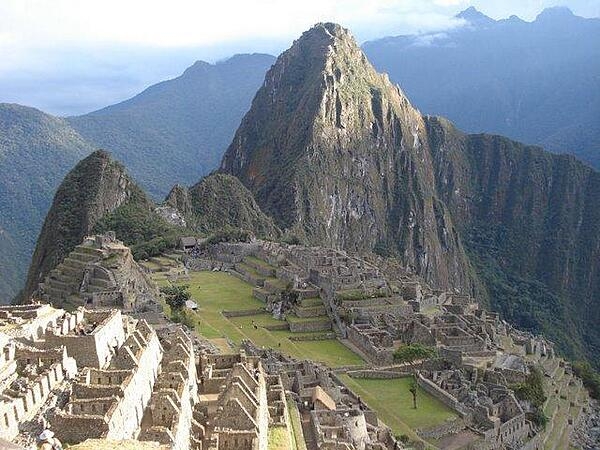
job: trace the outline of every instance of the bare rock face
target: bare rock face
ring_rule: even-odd
[[[468,261],[447,209],[436,197],[434,173],[424,119],[411,105],[400,89],[389,81],[386,75],[376,73],[348,31],[336,24],[318,24],[297,40],[289,50],[282,54],[269,72],[223,159],[221,170],[236,176],[252,191],[259,205],[280,227],[289,229],[310,243],[358,251],[369,251],[376,247],[402,256],[404,262],[439,287],[470,290],[473,284]]]
[[[123,166],[111,158],[109,153],[99,150],[79,162],[69,173],[59,187],[45,221],[36,246],[22,298],[26,301],[52,269],[56,267],[86,236],[91,234],[95,225],[102,217],[116,209],[134,195],[142,193],[126,172]]]

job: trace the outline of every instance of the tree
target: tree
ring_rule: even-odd
[[[407,345],[403,345],[395,351],[393,357],[395,362],[400,363],[407,363],[410,365],[413,375],[413,379],[409,390],[411,392],[413,399],[413,405],[414,409],[417,409],[417,396],[418,388],[416,370],[416,363],[419,361],[432,358],[437,355],[435,348],[426,346],[419,344],[411,344]]]
[[[189,286],[187,285],[182,285],[180,286],[174,285],[164,287],[160,288],[161,293],[165,295],[166,303],[170,306],[172,310],[179,310],[183,308],[185,304],[191,297],[189,290],[188,292]]]

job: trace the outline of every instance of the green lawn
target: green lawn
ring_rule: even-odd
[[[269,331],[262,327],[266,325],[284,324],[285,322],[274,319],[267,313],[250,316],[227,318],[222,315],[221,311],[250,310],[264,307],[264,303],[252,296],[252,286],[233,276],[223,272],[190,272],[190,280],[182,280],[176,284],[189,284],[192,296],[198,305],[198,310],[194,315],[197,320],[196,332],[209,339],[228,337],[233,343],[238,344],[244,339],[249,339],[258,346],[271,347],[300,359],[312,359],[334,367],[365,364],[362,359],[338,341],[334,339],[311,341],[291,341],[287,338],[293,334],[288,330]],[[168,282],[158,279],[159,284],[164,285]],[[295,332],[295,336],[302,335]]]
[[[380,379],[362,379],[352,378],[343,373],[340,377],[347,387],[356,393],[371,408],[377,412],[380,419],[390,427],[397,434],[405,434],[414,439],[418,439],[413,430],[417,428],[428,428],[436,426],[446,421],[458,417],[453,411],[431,395],[420,388],[417,396],[418,408],[414,410],[412,404],[412,396],[409,390],[411,378],[405,378],[384,380]]]

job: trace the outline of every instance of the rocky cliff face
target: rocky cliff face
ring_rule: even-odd
[[[27,299],[51,270],[91,232],[98,221],[124,203],[133,195],[141,192],[120,164],[111,158],[107,152],[96,151],[77,164],[67,175],[59,187],[41,231],[32,260],[22,298]]]
[[[569,353],[592,358],[600,353],[600,310],[598,302],[600,291],[600,173],[569,156],[550,154],[537,147],[523,145],[502,137],[486,135],[464,135],[443,119],[427,118],[428,130],[436,172],[437,189],[439,196],[449,208],[486,285],[492,305],[523,326],[543,331],[560,342]]]
[[[477,292],[506,318],[531,331],[547,333],[569,356],[585,356],[595,361],[600,353],[600,304],[600,174],[571,157],[556,155],[497,136],[464,134],[443,118],[423,117],[385,76],[375,72],[347,31],[334,24],[319,24],[304,34],[272,67],[222,161],[221,171],[235,175],[251,190],[262,210],[274,217],[277,224],[299,235],[310,243],[354,250],[393,254],[435,286]]]
[[[436,197],[433,167],[424,121],[398,87],[389,82],[387,76],[376,73],[347,30],[333,24],[318,24],[306,33],[281,55],[266,77],[223,160],[221,170],[237,176],[251,190],[262,209],[273,217],[280,227],[289,229],[310,243],[361,251],[377,248],[402,255],[404,262],[438,286],[471,289],[473,282],[468,261],[448,210]]]
[[[198,232],[207,233],[223,230],[227,228],[236,228],[251,231],[261,237],[278,237],[280,232],[274,224],[272,219],[264,214],[254,199],[250,191],[236,178],[225,174],[213,174],[205,178],[189,189],[178,185],[173,188],[166,200],[167,205],[177,209],[184,216],[189,228]]]

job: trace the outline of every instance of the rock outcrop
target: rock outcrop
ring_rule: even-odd
[[[365,252],[377,247],[393,253],[400,253],[407,264],[438,286],[471,290],[473,285],[469,263],[447,208],[436,196],[434,172],[424,118],[411,105],[400,89],[374,70],[348,31],[336,24],[318,24],[296,41],[290,49],[281,55],[268,73],[222,162],[221,171],[236,175],[252,191],[260,207],[275,219],[278,226],[290,229],[310,243]]]
[[[141,194],[140,190],[121,164],[111,158],[110,154],[104,151],[96,151],[77,164],[67,175],[59,187],[45,221],[36,246],[22,298],[26,300],[37,288],[39,283],[43,281],[50,271],[58,265],[76,246],[82,242],[84,237],[91,234],[97,221],[123,204],[135,194]]]
[[[167,205],[176,209],[184,217],[189,228],[202,233],[209,233],[229,228],[235,228],[250,231],[258,236],[271,238],[279,236],[280,232],[271,218],[265,215],[257,204],[250,191],[236,178],[229,175],[216,173],[206,177],[189,189],[179,185],[174,186],[166,200]]]

